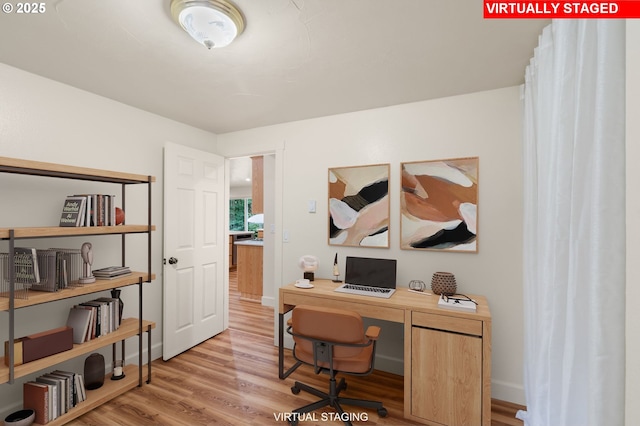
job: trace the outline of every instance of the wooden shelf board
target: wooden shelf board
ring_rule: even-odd
[[[139,320],[136,318],[123,319],[122,325],[116,331],[82,344],[74,344],[72,349],[44,358],[23,364],[15,366],[14,371],[14,377],[17,378],[31,374],[76,357],[93,352],[101,348],[128,338],[138,335]],[[0,359],[0,384],[9,382],[9,368],[5,363],[5,356]],[[143,332],[147,330],[148,326],[155,329],[155,322],[143,320]]]
[[[150,280],[148,273],[140,272],[131,272],[133,273],[124,277],[108,280],[103,280],[97,279],[95,283],[87,284],[80,287],[67,288],[56,292],[28,291],[28,299],[14,299],[14,309],[22,308],[65,299],[94,293],[107,290],[138,284],[140,277],[144,283],[155,280],[155,274],[151,274]],[[9,299],[7,293],[0,293],[0,311],[9,311]]]
[[[127,225],[120,225],[116,226],[88,227],[61,227],[57,226],[49,227],[28,227],[6,228],[0,228],[0,239],[10,239],[10,230],[13,229],[15,239],[30,238],[56,237],[73,236],[103,235],[118,234],[145,233],[156,229],[155,225]]]
[[[142,183],[155,182],[155,177],[136,174],[73,166],[43,162],[19,159],[4,157],[0,157],[0,172],[23,174],[42,176],[106,182],[128,184],[138,184]]]
[[[48,423],[47,426],[51,426],[62,425],[86,413],[108,401],[138,386],[139,375],[137,365],[129,365],[125,367],[125,378],[115,381],[110,380],[110,374],[106,375],[103,386],[94,390],[87,390],[87,399],[79,404],[63,415]],[[143,368],[143,380],[146,381],[148,377],[147,368]]]

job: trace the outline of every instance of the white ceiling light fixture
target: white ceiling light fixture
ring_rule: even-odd
[[[243,32],[245,26],[243,17],[238,8],[226,0],[171,0],[170,7],[173,19],[195,40],[210,49],[223,47],[228,45],[239,35]]]

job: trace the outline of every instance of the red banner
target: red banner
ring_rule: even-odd
[[[560,18],[597,19],[607,18],[614,19],[640,18],[640,0],[600,1],[534,1],[506,1],[484,0],[484,19],[556,19]]]

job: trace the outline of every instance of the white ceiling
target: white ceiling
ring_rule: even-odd
[[[279,123],[517,85],[523,82],[524,70],[546,20],[483,20],[482,0],[235,0],[247,20],[245,32],[230,46],[210,51],[193,41],[170,17],[168,0],[48,0],[44,14],[2,14],[0,25],[0,62],[11,65],[217,134]]]
[[[252,186],[252,161],[250,157],[242,157],[238,158],[232,158],[230,161],[230,171],[229,182],[230,188],[246,188]]]

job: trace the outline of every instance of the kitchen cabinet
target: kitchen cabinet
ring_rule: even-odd
[[[238,289],[240,293],[240,298],[244,300],[261,303],[263,292],[263,241],[249,240],[251,241],[239,241],[235,242],[237,250],[238,260],[237,270],[238,274]]]
[[[250,231],[229,231],[229,270],[234,272],[237,268],[237,247],[234,243],[237,241],[249,240],[252,239],[254,233]]]

